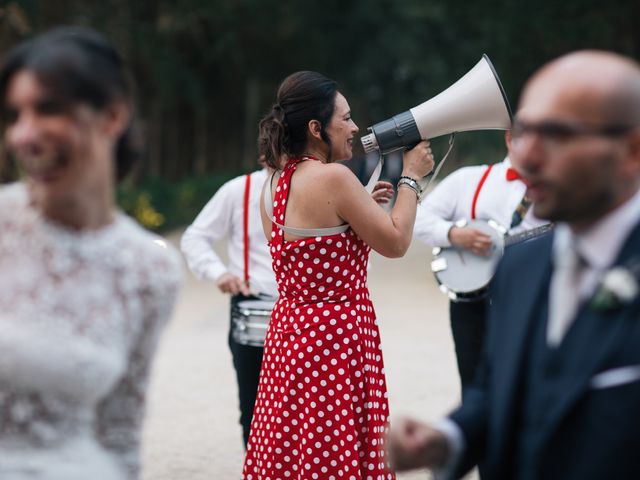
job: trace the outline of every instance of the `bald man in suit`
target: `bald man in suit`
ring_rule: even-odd
[[[640,67],[634,60],[604,51],[580,51],[562,57],[540,68],[526,84],[512,130],[512,162],[528,183],[535,215],[556,222],[554,234],[512,248],[502,260],[492,284],[493,302],[489,315],[489,328],[480,372],[473,386],[465,391],[463,405],[433,427],[409,418],[397,421],[388,440],[391,459],[398,470],[431,467],[439,478],[459,478],[477,463],[483,465],[483,480],[561,480],[640,479],[640,202]]]

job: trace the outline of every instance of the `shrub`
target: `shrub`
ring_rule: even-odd
[[[146,228],[158,232],[165,232],[191,223],[206,203],[221,186],[237,174],[231,173],[218,173],[204,176],[192,177],[176,182],[161,177],[148,177],[135,186],[127,183],[122,184],[118,189],[118,202],[121,208]]]

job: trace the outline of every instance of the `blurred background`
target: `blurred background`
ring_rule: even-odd
[[[640,0],[538,0],[534,2],[511,0],[0,0],[0,56],[21,40],[58,25],[86,25],[102,31],[115,42],[135,73],[139,114],[147,142],[146,154],[136,170],[119,188],[119,204],[146,227],[166,234],[176,246],[183,226],[190,223],[219,186],[233,176],[257,169],[257,122],[272,105],[279,82],[290,73],[304,69],[317,70],[338,81],[351,106],[354,119],[364,136],[367,127],[422,103],[453,84],[487,54],[497,70],[514,110],[525,79],[543,63],[568,51],[585,48],[609,49],[640,59]],[[228,325],[219,316],[227,307],[227,299],[208,283],[187,276],[185,288],[160,350],[151,390],[149,419],[145,428],[144,480],[237,478],[243,458],[237,415],[235,382],[226,345]],[[415,241],[404,261],[398,263],[374,255],[370,287],[382,325],[391,411],[435,420],[457,402],[459,389],[447,313],[448,303],[428,271],[429,249]],[[498,162],[505,153],[502,132],[470,132],[457,135],[454,149],[440,177],[464,165]],[[358,141],[349,165],[363,181],[375,166],[376,158],[366,159]],[[0,134],[0,183],[18,179],[20,174],[3,152]],[[399,175],[400,159],[390,158],[384,176],[390,179]],[[434,140],[435,154],[440,157],[448,145],[446,137]],[[427,478],[424,472],[399,476],[404,480]]]
[[[306,0],[0,0],[0,55],[18,41],[53,26],[75,24],[91,26],[107,34],[116,43],[132,67],[138,88],[137,103],[147,142],[146,156],[134,173],[119,189],[120,205],[148,228],[163,232],[189,223],[222,183],[233,176],[255,169],[257,122],[273,103],[278,83],[288,74],[301,69],[317,70],[337,80],[350,103],[354,119],[364,135],[366,127],[408,109],[438,94],[471,69],[485,53],[491,58],[514,109],[524,80],[542,63],[565,52],[581,48],[604,48],[640,58],[640,3],[636,0],[607,1],[595,0],[539,0],[533,3],[510,0]],[[451,157],[442,174],[467,164],[492,163],[501,160],[505,150],[500,132],[479,132],[459,134]],[[366,162],[359,141],[349,165],[363,180],[376,161]],[[12,181],[19,175],[10,159],[0,160],[0,182]],[[397,174],[398,160],[389,160],[389,178]],[[436,154],[446,148],[446,138],[435,140]]]

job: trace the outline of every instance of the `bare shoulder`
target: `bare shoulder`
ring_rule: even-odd
[[[351,170],[348,167],[341,163],[331,163],[326,165],[327,169],[333,174],[335,175],[353,177],[355,178],[355,176]]]
[[[318,164],[315,169],[318,171],[318,175],[321,175],[323,180],[334,186],[339,185],[346,185],[354,183],[354,182],[359,183],[359,181],[353,172],[345,165],[338,163],[331,163],[327,164]]]

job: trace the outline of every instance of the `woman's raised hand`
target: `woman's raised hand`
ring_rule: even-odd
[[[423,140],[410,150],[405,151],[403,157],[403,167],[402,176],[408,176],[417,180],[429,174],[433,169],[435,164],[433,155],[430,146],[430,142],[427,140]]]
[[[393,196],[394,190],[393,186],[390,182],[386,181],[378,181],[375,186],[372,192],[371,196],[377,203],[381,205],[389,203]]]

